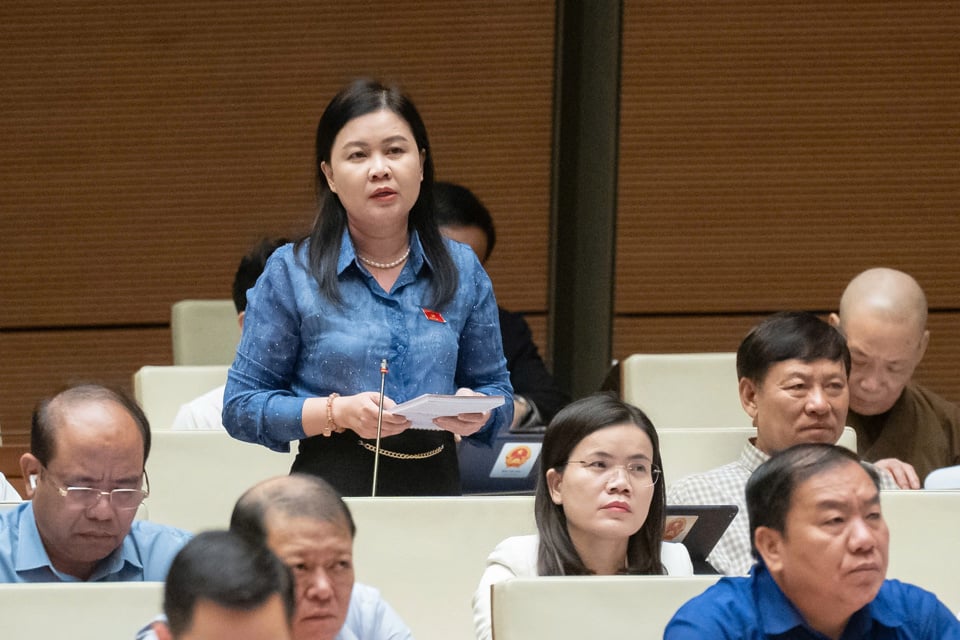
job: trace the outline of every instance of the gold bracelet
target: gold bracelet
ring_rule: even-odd
[[[322,435],[325,437],[330,437],[333,432],[341,433],[344,429],[337,426],[333,418],[333,400],[341,395],[335,392],[329,395],[327,399],[327,422],[326,426],[322,431]]]
[[[436,455],[442,452],[445,444],[441,444],[435,449],[421,453],[413,454],[396,452],[381,448],[379,453],[386,457],[402,460],[419,460],[428,458]],[[372,452],[376,452],[376,448],[372,445],[366,443],[362,440],[358,440],[358,444],[362,447]]]

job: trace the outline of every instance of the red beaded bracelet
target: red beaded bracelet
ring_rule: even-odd
[[[333,416],[333,400],[341,395],[335,392],[329,395],[327,399],[327,425],[322,431],[322,435],[325,437],[330,437],[333,432],[341,433],[344,429],[336,425]]]

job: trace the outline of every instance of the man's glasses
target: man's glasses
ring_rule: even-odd
[[[88,509],[97,505],[103,496],[107,496],[111,507],[120,511],[127,511],[137,509],[150,492],[148,476],[144,470],[144,477],[145,489],[114,489],[110,491],[102,491],[98,489],[87,487],[62,487],[55,483],[53,485],[69,507],[80,509]]]
[[[644,462],[635,462],[624,464],[614,464],[604,459],[596,459],[592,460],[569,460],[563,465],[578,464],[599,479],[607,480],[615,474],[618,469],[623,469],[632,486],[639,488],[651,486],[655,484],[660,476],[661,470],[655,466]]]

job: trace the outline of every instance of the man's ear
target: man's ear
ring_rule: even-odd
[[[917,361],[919,363],[925,355],[925,352],[929,343],[930,335],[930,330],[924,330],[920,343],[920,352]]]
[[[161,621],[157,621],[151,624],[151,628],[155,634],[158,640],[174,640],[167,623]]]
[[[828,318],[828,321],[830,325],[840,330],[840,316],[836,313],[831,313]]]
[[[757,398],[758,387],[753,381],[745,377],[740,379],[739,384],[739,393],[741,404],[746,413],[750,416],[755,425],[756,418],[758,413]]]
[[[34,485],[42,469],[42,465],[38,459],[31,453],[24,453],[20,459],[20,467],[22,476],[24,480],[25,494],[26,499],[32,499],[36,489]],[[31,477],[36,478],[32,484]]]
[[[781,572],[783,562],[782,554],[783,548],[783,536],[780,532],[768,527],[760,526],[754,531],[754,544],[759,554],[770,572],[774,574]]]
[[[556,469],[552,468],[547,470],[545,476],[550,496],[553,502],[558,505],[562,505],[562,475]]]

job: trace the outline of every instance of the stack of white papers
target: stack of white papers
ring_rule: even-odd
[[[429,394],[425,394],[411,400],[397,405],[389,411],[393,414],[403,416],[412,421],[412,428],[437,430],[441,429],[432,422],[435,417],[454,416],[465,413],[484,413],[504,404],[504,396],[472,396]]]

